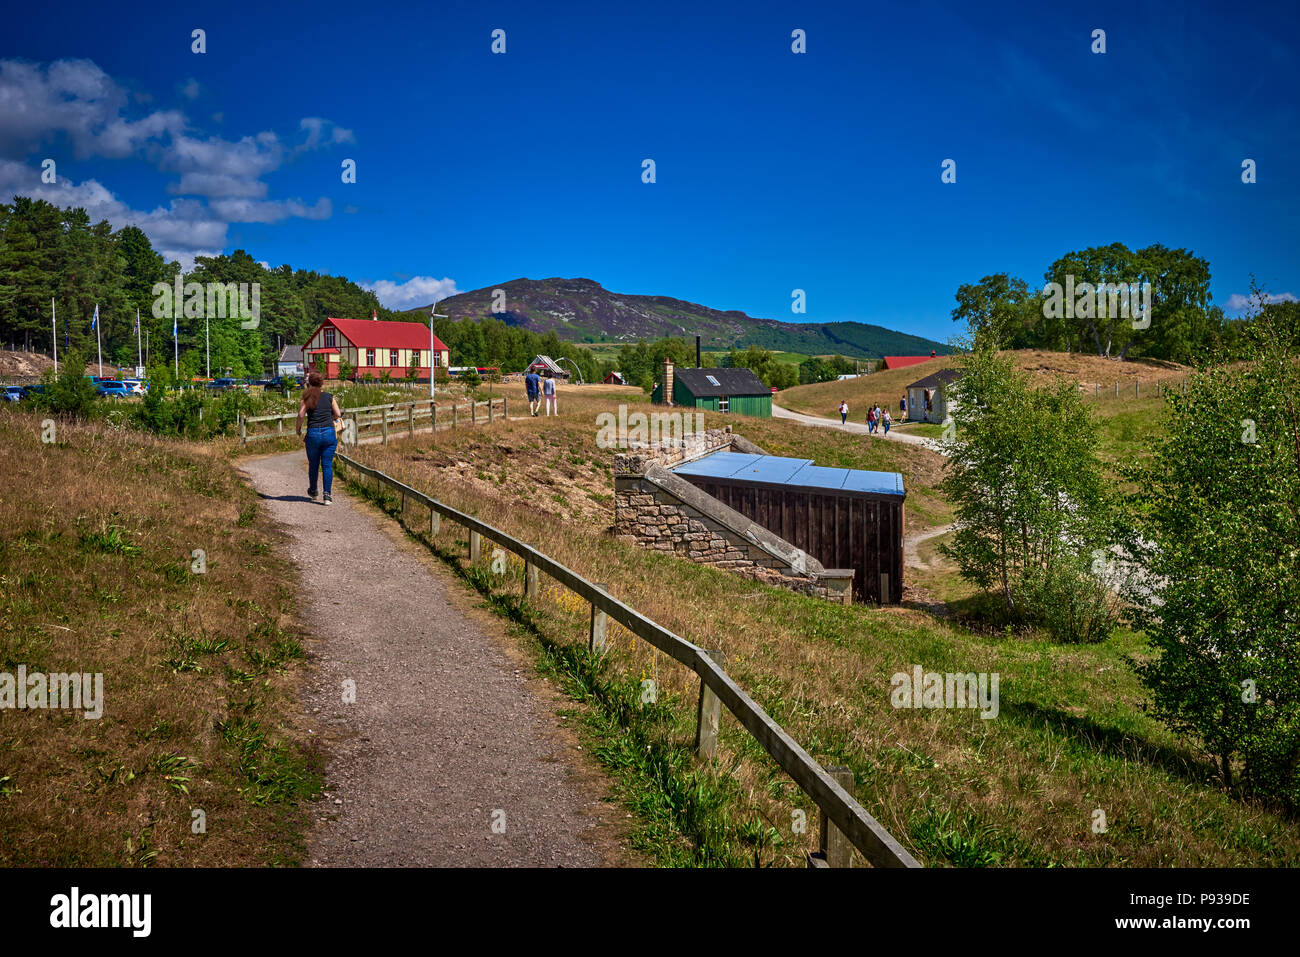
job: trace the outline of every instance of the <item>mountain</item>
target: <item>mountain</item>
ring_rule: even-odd
[[[790,323],[749,316],[737,310],[723,311],[666,296],[633,295],[610,292],[593,280],[554,278],[539,280],[521,278],[499,285],[462,293],[438,302],[438,311],[454,319],[490,317],[497,289],[505,292],[505,310],[495,316],[509,324],[543,334],[553,330],[561,339],[576,342],[632,343],[669,336],[700,337],[706,350],[757,345],[772,350],[797,352],[812,355],[836,353],[854,357],[875,358],[885,355],[947,354],[953,350],[941,343],[860,322]],[[428,306],[409,312],[428,315]]]

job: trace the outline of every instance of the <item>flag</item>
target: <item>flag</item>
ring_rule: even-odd
[[[173,321],[173,334],[174,340],[177,336],[177,319],[174,314]]]
[[[99,312],[98,305],[96,305],[93,318],[92,319],[92,324],[91,328],[93,332],[96,329]]]

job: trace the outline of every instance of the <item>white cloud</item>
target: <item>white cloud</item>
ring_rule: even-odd
[[[301,118],[298,130],[306,135],[300,144],[288,146],[274,132],[265,131],[235,140],[194,135],[184,114],[177,110],[156,111],[135,119],[125,114],[130,98],[126,90],[90,60],[58,60],[44,66],[17,60],[0,60],[0,200],[19,194],[60,205],[84,207],[93,222],[106,219],[116,228],[130,224],[141,227],[162,254],[190,265],[197,255],[218,255],[225,244],[230,223],[275,223],[289,218],[328,219],[334,212],[327,196],[310,203],[299,198],[271,199],[265,178],[301,152],[355,141],[352,132],[320,117]],[[95,178],[76,183],[60,175],[57,184],[41,184],[39,160],[47,156],[59,157],[62,142],[72,142],[77,158],[100,157],[121,159],[134,156],[177,178],[164,187],[175,199],[150,211],[132,209]],[[202,92],[197,81],[192,78],[179,89],[190,100]],[[151,101],[147,93],[134,94],[136,103]]]
[[[455,281],[449,278],[437,279],[430,276],[416,276],[400,284],[389,280],[382,280],[372,283],[363,282],[358,284],[363,288],[374,292],[382,304],[389,309],[402,310],[423,306],[458,294]]]
[[[1255,307],[1255,299],[1252,295],[1232,294],[1228,298],[1224,306],[1225,310],[1239,313]],[[1268,303],[1300,301],[1295,294],[1288,292],[1276,294],[1265,294],[1265,299]]]

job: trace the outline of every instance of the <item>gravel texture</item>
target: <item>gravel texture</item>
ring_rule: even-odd
[[[621,817],[602,799],[603,783],[553,710],[560,700],[545,681],[536,677],[519,649],[507,647],[502,629],[475,612],[458,582],[393,533],[395,522],[349,497],[336,478],[331,507],[308,500],[305,455],[299,452],[246,461],[244,467],[273,516],[289,535],[292,559],[302,571],[300,617],[309,634],[307,646],[313,664],[303,688],[304,726],[321,740],[331,758],[316,827],[309,840],[308,863],[314,866],[593,866],[627,863],[608,818]],[[355,681],[355,704],[344,704],[344,681]]]

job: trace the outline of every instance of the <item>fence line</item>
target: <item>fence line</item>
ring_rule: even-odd
[[[538,593],[537,574],[543,572],[581,597],[593,606],[591,644],[594,649],[603,641],[606,619],[613,620],[695,673],[701,680],[697,751],[710,757],[716,744],[717,706],[721,703],[820,808],[825,823],[832,826],[873,865],[885,867],[920,867],[919,863],[859,804],[844,783],[841,768],[834,775],[819,765],[794,739],[739,687],[706,650],[669,631],[562,564],[500,530],[408,486],[378,470],[363,465],[340,453],[334,463],[374,480],[376,492],[384,485],[400,494],[404,506],[409,499],[430,509],[430,528],[435,535],[443,517],[468,529],[471,557],[481,557],[481,538],[489,539],[525,561],[525,593],[532,598]],[[834,845],[832,828],[822,826],[822,857],[813,856],[809,866],[826,866],[828,843]]]
[[[381,427],[384,444],[388,439],[388,426],[393,423],[405,423],[408,435],[414,435],[416,419],[431,418],[434,431],[438,426],[438,408],[432,399],[343,409],[343,420],[352,420],[354,433],[359,434],[361,429],[377,425]],[[286,434],[284,423],[297,420],[298,412],[246,417],[240,416],[240,437],[242,445],[262,439],[282,437]],[[483,401],[470,401],[467,405],[470,412],[469,423],[471,427],[483,420],[477,409],[487,405],[487,423],[495,420],[496,402],[501,402],[501,418],[508,418],[508,397],[502,396]],[[247,425],[275,421],[277,430],[253,434],[248,434]],[[451,428],[459,428],[461,402],[452,402]],[[377,413],[363,417],[361,413]]]

